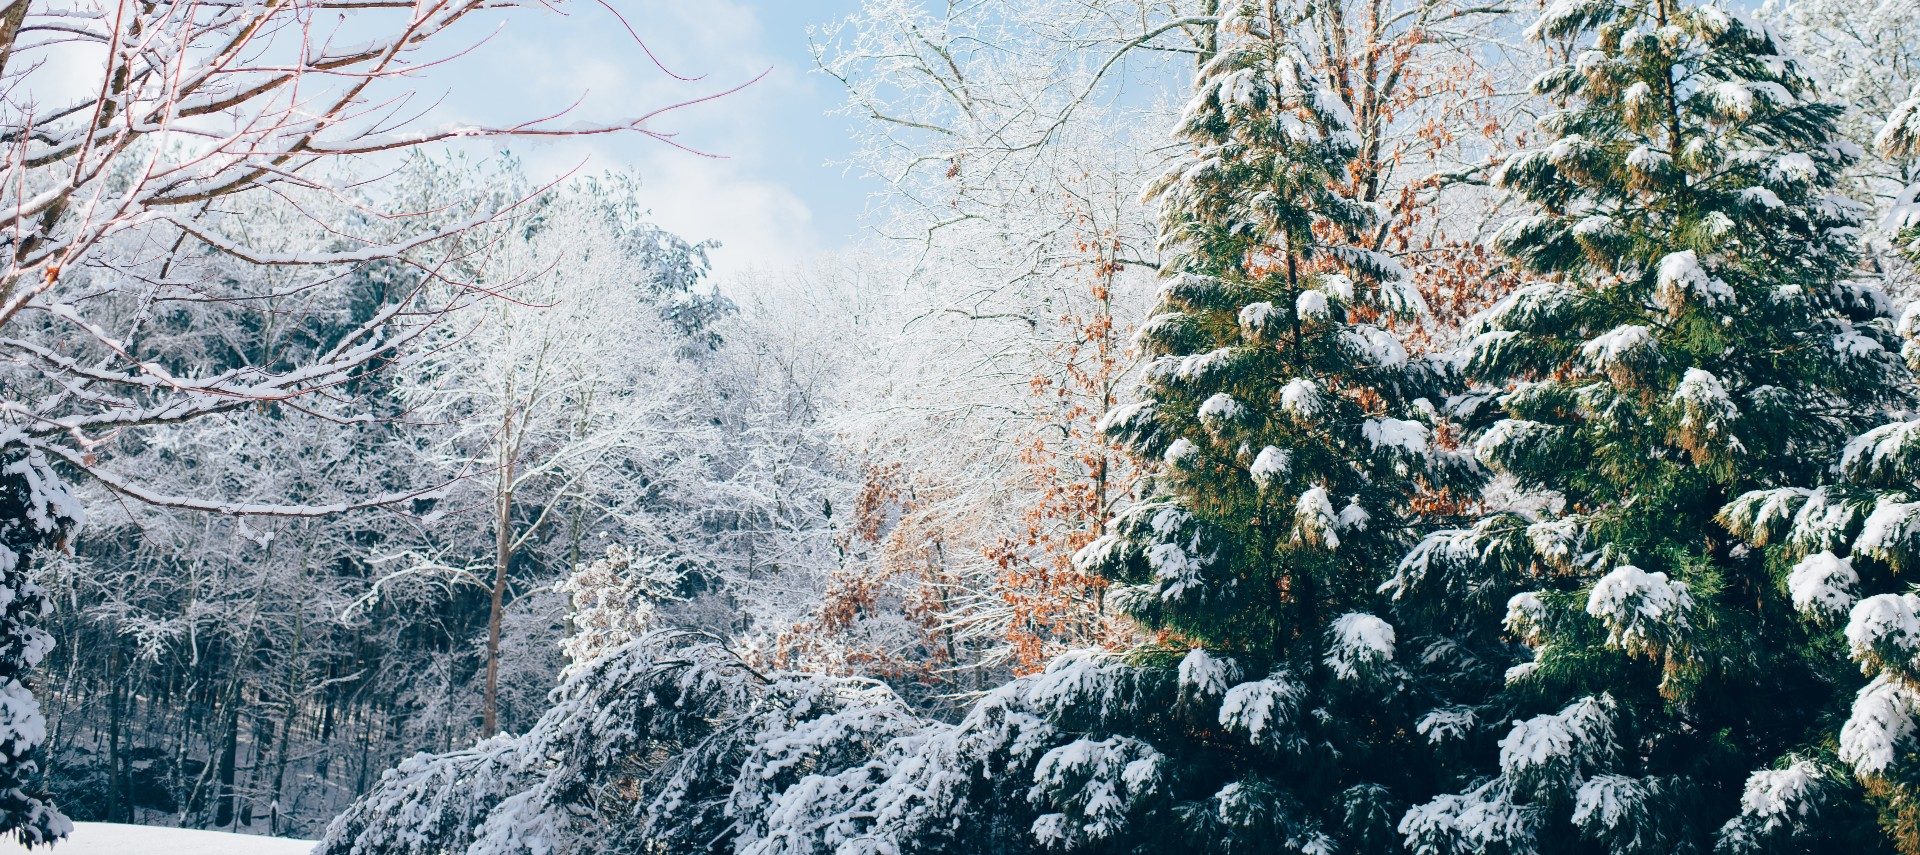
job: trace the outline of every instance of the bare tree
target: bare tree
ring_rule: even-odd
[[[578,543],[587,532],[615,528],[627,533],[655,510],[629,494],[703,479],[698,441],[711,426],[691,413],[689,380],[675,360],[679,349],[698,345],[675,333],[660,312],[678,293],[658,293],[646,277],[649,247],[633,240],[654,233],[612,220],[603,200],[590,192],[564,191],[544,200],[539,218],[567,224],[564,228],[536,228],[528,217],[517,217],[504,228],[533,237],[494,242],[470,259],[473,284],[510,291],[509,298],[471,302],[450,312],[446,323],[408,348],[399,390],[415,417],[448,426],[425,441],[430,471],[481,473],[450,491],[445,503],[493,531],[491,550],[476,554],[463,538],[416,558],[404,572],[444,573],[486,588],[490,600],[485,647],[482,736],[498,734],[502,631],[512,569],[525,552],[545,539],[560,541],[549,563],[569,567],[589,559]],[[657,559],[661,544],[633,542]]]
[[[413,128],[412,92],[390,89],[404,77],[461,52],[441,46],[450,27],[464,18],[518,5],[487,0],[279,0],[263,3],[100,2],[35,11],[30,0],[15,0],[0,12],[0,135],[7,147],[0,192],[0,230],[9,252],[0,285],[0,345],[11,372],[31,373],[51,394],[8,398],[0,450],[33,449],[59,458],[124,494],[152,503],[258,513],[327,511],[333,508],[231,507],[216,501],[154,494],[103,466],[92,450],[119,430],[178,422],[218,411],[269,403],[324,412],[341,398],[330,391],[422,329],[434,310],[420,303],[418,283],[449,280],[452,256],[421,251],[497,217],[521,200],[474,200],[456,214],[382,209],[342,176],[338,163],[458,138],[587,135],[632,132],[670,140],[647,121],[688,101],[612,124],[559,126],[560,114],[504,127]],[[171,370],[140,335],[148,317],[121,318],[117,329],[93,322],[88,308],[105,290],[138,289],[151,314],[174,302],[246,301],[271,314],[271,294],[196,279],[189,257],[210,252],[254,266],[298,268],[316,280],[339,275],[342,269],[386,261],[413,272],[415,283],[300,365],[255,364],[198,377]],[[290,253],[267,250],[244,226],[219,218],[221,201],[242,194],[271,194],[295,209],[346,218],[323,220],[337,240],[331,249]],[[106,60],[99,91],[73,103],[44,108],[30,99],[40,55],[74,42],[100,47]],[[370,41],[345,42],[346,21],[383,33]],[[336,12],[344,23],[322,23],[321,12]]]
[[[478,197],[429,212],[392,205],[355,176],[386,157],[457,138],[550,137],[637,133],[678,145],[647,121],[722,93],[710,92],[630,118],[599,124],[574,123],[565,110],[498,127],[426,127],[407,77],[473,48],[451,32],[459,22],[514,10],[515,0],[265,0],[253,3],[156,0],[13,0],[0,7],[0,401],[0,578],[14,596],[0,624],[0,678],[12,703],[0,828],[31,844],[59,837],[68,825],[56,809],[20,789],[44,728],[22,678],[51,642],[33,626],[42,601],[25,576],[31,550],[56,545],[82,514],[59,481],[75,472],[132,500],[167,507],[262,515],[313,516],[399,500],[407,495],[313,497],[293,502],[232,500],[212,485],[189,493],[163,492],[112,466],[115,448],[154,435],[152,430],[249,406],[343,421],[369,418],[356,404],[355,381],[422,333],[447,307],[429,302],[428,293],[469,293],[454,273],[458,258],[479,248],[452,240],[526,201]],[[393,285],[376,304],[343,314],[344,323],[315,325],[286,308],[306,288],[373,269],[385,270]],[[265,352],[222,351],[220,330],[171,324],[183,311],[257,328],[298,327],[307,333]],[[285,250],[238,210],[263,208],[307,218],[331,235],[324,246]],[[77,57],[100,62],[88,89],[62,101],[62,63]]]

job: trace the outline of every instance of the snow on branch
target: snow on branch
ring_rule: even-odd
[[[578,102],[494,127],[424,127],[406,112],[414,74],[473,52],[487,40],[463,41],[456,29],[487,18],[547,11],[519,0],[287,0],[263,3],[19,5],[19,19],[0,29],[0,87],[17,94],[70,39],[100,46],[104,62],[79,98],[46,106],[8,94],[0,107],[0,280],[0,455],[31,448],[78,470],[120,496],[157,506],[246,514],[306,516],[402,502],[431,490],[285,504],[201,498],[141,483],[137,474],[106,467],[118,443],[150,435],[153,428],[255,407],[344,423],[367,419],[361,386],[451,309],[479,298],[512,299],[512,283],[480,283],[474,258],[543,187],[481,188],[467,198],[399,198],[395,182],[368,182],[357,172],[370,154],[417,152],[456,138],[571,137],[634,133],[692,151],[657,121],[738,91],[760,78],[700,90],[624,117],[590,123],[572,118]],[[328,302],[342,283],[364,282],[365,306]],[[652,51],[611,5],[601,4],[647,55]],[[313,16],[324,11],[341,19],[338,26],[316,28]],[[702,79],[669,71],[653,58],[658,71],[689,85]],[[346,44],[338,34],[351,31],[366,38]]]

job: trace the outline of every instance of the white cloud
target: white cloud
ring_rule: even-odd
[[[735,0],[707,0],[697,3],[644,0],[621,4],[622,14],[669,70],[702,79],[691,82],[674,79],[658,70],[613,15],[594,4],[571,5],[567,15],[521,11],[471,57],[433,71],[422,84],[424,92],[449,91],[444,120],[500,123],[550,113],[580,98],[580,104],[566,120],[602,121],[633,116],[666,105],[734,86],[770,69],[774,71],[741,92],[661,116],[651,127],[676,133],[676,142],[723,157],[704,157],[635,135],[542,143],[516,142],[512,147],[537,177],[551,177],[582,165],[588,174],[620,169],[640,174],[642,199],[660,224],[692,240],[718,239],[724,246],[714,253],[716,275],[726,276],[751,267],[802,261],[822,249],[813,209],[775,161],[795,131],[782,109],[808,97],[802,68],[770,46],[758,10]]]
[[[798,262],[812,256],[819,248],[811,209],[796,193],[779,183],[726,174],[722,170],[642,168],[642,191],[661,225],[688,238],[714,238],[723,244],[713,255],[716,275],[724,276],[754,267]]]
[[[712,0],[696,3],[644,0],[621,11],[662,63],[680,75],[699,75],[701,82],[676,81],[656,68],[612,14],[584,3],[563,19],[521,14],[501,36],[501,52],[510,56],[520,105],[565,103],[585,95],[577,117],[594,119],[638,113],[742,83],[769,69],[777,70],[739,93],[661,116],[652,127],[677,134],[676,142],[723,158],[705,158],[648,138],[602,138],[585,145],[566,142],[525,150],[530,168],[552,175],[588,156],[588,172],[627,168],[640,174],[642,200],[662,226],[693,240],[720,240],[722,247],[714,253],[714,273],[723,277],[750,267],[803,260],[821,250],[812,208],[768,160],[792,130],[780,126],[780,103],[799,95],[801,69],[779,65],[757,11],[733,0]]]

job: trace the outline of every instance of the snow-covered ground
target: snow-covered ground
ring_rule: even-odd
[[[307,855],[315,844],[310,841],[172,828],[81,822],[68,839],[49,849],[37,848],[36,853],[52,852],[56,855]],[[8,840],[0,842],[0,855],[19,855],[27,850]]]

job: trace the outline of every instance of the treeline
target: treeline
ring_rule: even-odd
[[[704,282],[705,250],[646,224],[631,182],[570,184],[441,248],[462,282],[441,304],[438,326],[351,380],[365,416],[342,421],[272,406],[203,420],[158,439],[121,442],[113,459],[161,494],[219,493],[232,503],[328,503],[334,495],[397,497],[384,508],[318,516],[233,515],[141,505],[81,486],[90,517],[70,553],[43,564],[40,581],[55,606],[45,626],[57,638],[39,692],[51,733],[44,782],[70,817],[311,834],[407,753],[452,748],[498,728],[522,729],[540,713],[558,671],[566,614],[555,580],[618,545],[672,572],[680,622],[720,634],[770,634],[793,622],[832,555],[830,506],[849,478],[817,433],[811,378],[785,371],[780,353]],[[180,310],[149,321],[147,335],[177,338],[174,358],[218,373],[273,358],[297,365],[302,349],[335,340],[418,274],[385,262],[350,269],[329,282],[281,297],[280,324],[259,327],[221,310]],[[531,194],[516,163],[419,159],[378,188],[424,210],[487,193],[503,201]],[[319,226],[290,216],[274,224],[289,253],[330,240]],[[270,209],[231,210],[234,225],[266,226]]]

